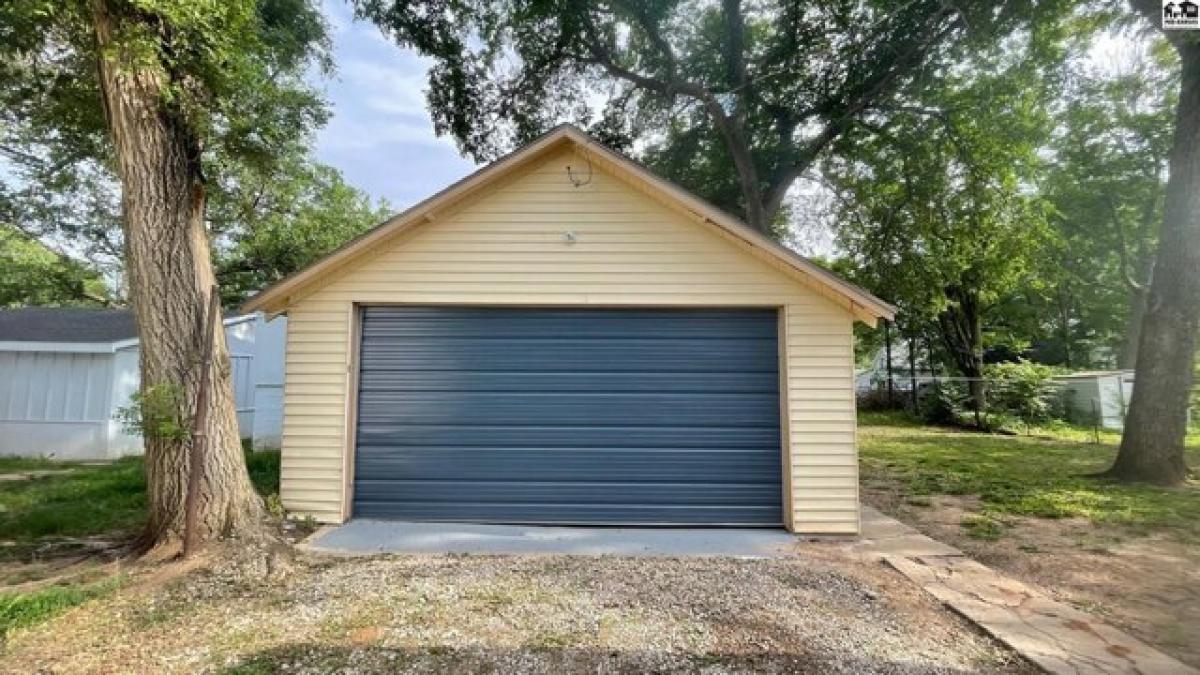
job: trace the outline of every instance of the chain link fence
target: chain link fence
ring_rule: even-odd
[[[1046,376],[1014,369],[1007,376],[970,378],[927,373],[906,374],[897,372],[892,375],[859,380],[857,384],[859,410],[906,410],[931,423],[971,424],[982,428],[1028,430],[1037,425],[1060,422],[1093,429],[1098,440],[1101,431],[1122,431],[1131,400],[1134,382],[1132,371],[1106,371]],[[1200,385],[1193,389],[1192,404],[1189,414],[1189,426],[1200,432]]]

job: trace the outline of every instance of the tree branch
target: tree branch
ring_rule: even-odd
[[[1146,294],[1149,288],[1134,278],[1129,259],[1128,244],[1124,226],[1121,222],[1116,206],[1110,194],[1106,194],[1105,202],[1108,207],[1110,218],[1118,239],[1117,252],[1119,256],[1122,280],[1130,291],[1136,294]]]
[[[746,99],[752,96],[745,57],[745,24],[741,9],[741,0],[723,0],[723,11],[726,27],[725,55],[726,67],[726,77],[737,101],[734,117],[740,120],[744,119],[746,111]]]
[[[701,85],[681,79],[675,69],[674,55],[666,41],[653,23],[640,12],[630,10],[650,42],[658,46],[668,64],[668,80],[636,72],[619,64],[611,51],[599,34],[589,14],[585,13],[586,45],[591,57],[590,62],[603,68],[611,75],[664,96],[669,100],[678,95],[684,95],[699,101],[722,137],[734,162],[745,203],[746,220],[754,227],[766,233],[769,226],[767,222],[770,212],[764,210],[757,170],[740,121],[730,116],[713,93]]]
[[[923,39],[865,86],[841,109],[837,116],[830,120],[818,134],[804,143],[797,151],[796,160],[788,166],[781,167],[771,179],[766,195],[765,207],[769,214],[778,210],[787,191],[796,178],[809,168],[819,154],[843,132],[854,118],[891,89],[897,80],[917,67],[928,50],[957,27],[958,21],[951,21],[935,29],[945,18],[961,16],[953,7],[946,7],[931,18],[929,31]]]

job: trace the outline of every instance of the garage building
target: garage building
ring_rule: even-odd
[[[892,318],[894,308],[764,237],[727,214],[598,144],[574,127],[564,125],[435,195],[251,299],[245,309],[288,315],[281,490],[285,509],[329,523],[361,518],[514,523],[710,526],[781,526],[802,533],[857,533],[859,524],[852,324]]]

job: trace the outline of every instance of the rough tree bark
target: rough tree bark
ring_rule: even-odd
[[[982,379],[984,364],[982,318],[982,309],[976,293],[957,287],[948,287],[945,292],[952,304],[938,315],[939,333],[950,357],[959,372],[967,381],[970,404],[978,427],[983,428],[982,413],[985,407],[986,387]]]
[[[1200,214],[1200,42],[1191,31],[1178,31],[1168,35],[1180,54],[1182,70],[1164,213],[1155,265],[1138,349],[1135,385],[1118,456],[1107,474],[1118,479],[1169,485],[1181,483],[1188,475],[1183,453],[1200,315]],[[1160,3],[1137,0],[1133,6],[1157,25],[1161,10]]]
[[[1137,362],[1137,356],[1141,335],[1142,327],[1145,317],[1148,300],[1146,291],[1135,290],[1129,292],[1129,312],[1126,324],[1124,341],[1118,357],[1118,367],[1122,369],[1135,369]]]
[[[1128,316],[1125,327],[1125,335],[1118,358],[1118,368],[1131,369],[1136,367],[1138,349],[1146,311],[1155,258],[1155,253],[1152,244],[1158,230],[1160,197],[1155,196],[1145,202],[1136,233],[1136,241],[1133,247],[1126,240],[1123,226],[1119,219],[1115,208],[1110,201],[1114,225],[1118,234],[1118,254],[1120,262],[1122,282],[1128,295]]]
[[[132,27],[130,22],[146,21],[140,28],[152,34],[161,28],[145,20],[116,14],[107,0],[92,0],[101,92],[121,183],[126,266],[130,295],[140,335],[140,364],[142,392],[161,386],[175,393],[178,420],[191,419],[195,405],[204,332],[202,324],[208,293],[215,283],[204,220],[205,196],[199,159],[201,146],[183,114],[167,101],[168,69],[138,59],[120,38]],[[231,535],[249,536],[262,533],[262,505],[250,482],[240,445],[224,332],[219,330],[214,335],[208,443],[199,498],[198,531],[201,541]],[[145,455],[149,516],[141,543],[147,548],[178,543],[183,529],[189,442],[184,438],[145,438]]]

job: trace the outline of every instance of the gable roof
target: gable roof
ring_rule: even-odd
[[[682,188],[656,175],[636,162],[596,142],[573,125],[560,125],[537,139],[488,165],[352,240],[315,262],[255,294],[243,304],[242,311],[281,312],[289,305],[291,295],[317,280],[322,273],[336,268],[394,235],[434,219],[436,215],[512,171],[553,149],[565,146],[576,146],[610,170],[637,184],[648,192],[692,215],[762,254],[782,269],[827,292],[848,301],[852,313],[858,318],[873,325],[877,319],[892,319],[896,311],[895,307],[794,252],[755,230],[737,218]]]
[[[0,309],[0,342],[104,343],[120,341],[138,337],[137,328],[132,311],[124,309],[52,308],[39,308]]]

